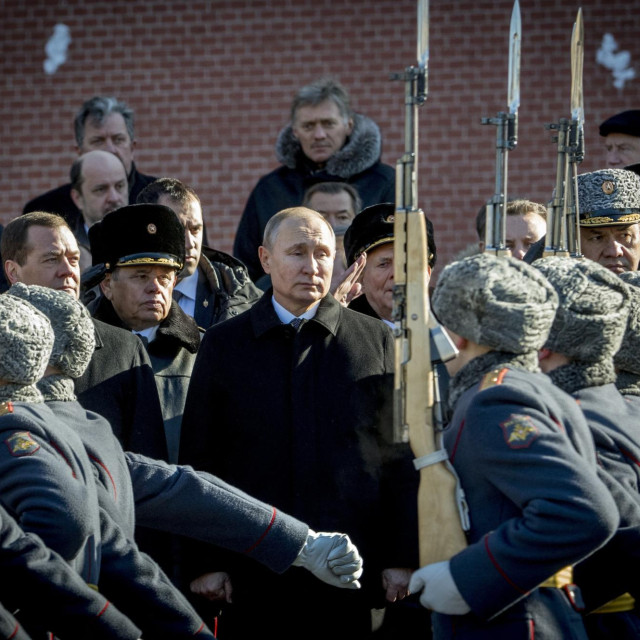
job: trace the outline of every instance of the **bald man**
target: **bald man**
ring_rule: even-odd
[[[127,204],[128,200],[128,183],[125,168],[121,159],[116,155],[107,151],[99,150],[92,150],[79,157],[73,164],[71,170],[71,198],[80,211],[82,216],[72,230],[77,240],[80,250],[80,272],[91,266],[91,255],[88,237],[88,230],[92,225],[101,220],[109,212]]]

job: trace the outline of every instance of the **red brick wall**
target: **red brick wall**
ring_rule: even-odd
[[[246,197],[258,177],[277,166],[273,150],[276,134],[286,121],[290,99],[297,88],[322,75],[334,75],[351,90],[354,107],[377,121],[384,135],[383,160],[394,165],[403,146],[403,85],[387,78],[415,61],[415,2],[411,0],[244,0],[175,2],[156,0],[4,0],[0,28],[1,77],[0,124],[2,130],[0,223],[17,215],[27,200],[67,180],[68,169],[75,156],[71,119],[82,101],[96,94],[113,94],[126,101],[137,111],[137,164],[143,172],[158,176],[172,175],[192,184],[202,198],[211,244],[229,252]],[[429,100],[420,113],[420,204],[434,221],[441,265],[475,238],[474,215],[493,192],[495,127],[480,125],[482,116],[492,116],[506,107],[507,39],[512,0],[431,0]],[[523,27],[521,108],[518,146],[509,159],[509,194],[545,201],[549,198],[555,177],[555,147],[543,125],[569,115],[570,45],[571,30],[579,2],[548,0],[521,0]],[[586,155],[581,171],[602,168],[604,157],[596,126],[605,118],[621,110],[640,107],[640,14],[632,0],[584,0]],[[622,50],[629,51],[638,76],[617,90],[611,72],[594,61],[604,33],[612,33]],[[43,73],[44,47],[57,22],[70,26],[72,40],[66,61],[53,76]]]

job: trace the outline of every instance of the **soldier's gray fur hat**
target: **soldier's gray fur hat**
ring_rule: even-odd
[[[77,378],[82,375],[87,367],[95,349],[95,330],[90,314],[84,305],[68,293],[36,285],[26,285],[22,283],[16,283],[10,287],[7,293],[28,302],[49,319],[55,339],[49,362],[50,366],[56,366],[66,377]]]
[[[558,301],[555,291],[536,269],[522,261],[509,257],[497,257],[487,252],[465,258],[449,265],[443,270],[433,295],[433,308],[440,322],[459,335],[476,343],[496,350],[519,354],[535,351],[542,347],[552,326]]]
[[[558,294],[559,304],[554,323],[545,346],[555,352],[584,363],[595,363],[612,357],[620,347],[627,322],[630,303],[628,286],[616,275],[596,262],[588,259],[574,259],[563,257],[548,257],[535,261],[534,266],[547,278]]]
[[[44,374],[54,342],[54,335],[48,319],[31,305],[23,300],[4,294],[0,298],[0,379],[8,383],[25,386],[35,384]]]
[[[631,224],[640,221],[640,176],[634,172],[623,169],[607,169],[578,175],[579,216],[581,227],[593,227]]]
[[[614,358],[614,363],[617,369],[635,374],[640,376],[640,272],[636,271],[632,272],[622,272],[618,277],[629,286],[630,304],[630,310],[627,325],[621,345]]]

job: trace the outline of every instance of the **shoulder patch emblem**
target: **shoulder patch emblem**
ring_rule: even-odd
[[[529,416],[520,414],[512,414],[509,419],[500,424],[506,444],[513,449],[519,449],[528,448],[539,436],[539,431]]]
[[[30,433],[26,431],[16,432],[4,441],[7,446],[11,455],[15,457],[19,457],[35,453],[40,447],[40,446],[32,437]]]
[[[493,370],[483,376],[479,388],[480,391],[493,386],[500,385],[502,381],[508,370],[507,368]]]
[[[13,413],[13,403],[10,401],[7,401],[0,403],[0,416],[5,415],[11,413]]]

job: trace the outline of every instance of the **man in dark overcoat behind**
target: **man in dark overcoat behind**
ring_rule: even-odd
[[[271,276],[272,286],[249,311],[206,330],[193,370],[181,432],[180,461],[211,472],[317,526],[346,531],[358,546],[364,559],[363,589],[359,591],[330,590],[307,580],[301,572],[292,571],[288,576],[271,576],[235,557],[217,557],[191,552],[193,576],[214,571],[228,571],[233,589],[233,602],[222,615],[219,638],[366,638],[371,634],[371,607],[407,595],[408,575],[404,568],[416,566],[417,532],[415,508],[418,477],[411,464],[409,446],[391,442],[392,410],[393,336],[382,322],[342,307],[329,292],[335,248],[334,231],[320,214],[302,207],[283,210],[269,221],[259,253],[264,271]],[[384,569],[386,579],[383,590],[381,576]]]

